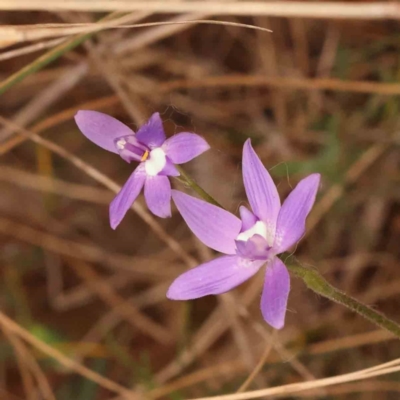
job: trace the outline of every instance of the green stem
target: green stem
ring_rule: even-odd
[[[175,165],[178,170],[180,174],[180,176],[176,178],[182,183],[194,190],[196,192],[206,201],[221,208],[223,208],[216,200],[197,184],[179,165]]]
[[[359,314],[369,321],[394,334],[396,337],[400,338],[400,325],[380,313],[349,296],[334,287],[323,278],[317,271],[299,266],[292,265],[288,265],[288,269],[298,277],[302,279],[308,288],[321,295],[333,301],[342,305]]]
[[[355,312],[374,324],[390,332],[400,339],[400,325],[380,313],[345,294],[328,283],[317,271],[297,265],[289,264],[287,266],[290,271],[298,277],[302,279],[308,288],[322,296],[342,305]],[[189,177],[181,167],[177,167],[181,174],[179,180],[194,190],[206,201],[219,207],[223,208],[220,204],[197,184],[194,180]]]

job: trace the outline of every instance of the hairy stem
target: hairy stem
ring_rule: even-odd
[[[302,279],[308,288],[322,296],[330,300],[340,304],[357,313],[374,324],[390,332],[400,339],[400,325],[378,312],[347,295],[334,287],[329,283],[315,270],[292,264],[286,265],[293,274]],[[182,175],[177,179],[195,191],[206,201],[219,207],[223,208],[218,202],[196,183],[193,179],[189,177],[183,169],[179,166],[178,170]]]
[[[380,313],[349,296],[334,287],[329,283],[316,271],[312,269],[306,268],[296,265],[288,265],[288,269],[298,277],[302,279],[308,288],[321,295],[333,301],[342,305],[359,314],[371,322],[392,333],[400,339],[400,325]]]
[[[206,201],[221,208],[225,208],[223,206],[219,204],[216,200],[197,184],[183,169],[183,168],[178,165],[176,165],[176,167],[181,175],[177,178],[180,182],[189,187],[197,193]]]

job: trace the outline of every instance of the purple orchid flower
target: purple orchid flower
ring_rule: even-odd
[[[300,181],[281,206],[277,189],[269,174],[252,148],[250,140],[246,140],[243,151],[243,176],[245,189],[252,211],[243,206],[239,207],[241,219],[218,207],[180,192],[173,190],[172,195],[175,204],[191,230],[207,246],[226,255],[203,264],[182,274],[173,282],[168,291],[167,297],[174,300],[186,300],[224,293],[244,282],[256,273],[263,265],[267,264],[264,286],[261,301],[261,311],[266,322],[276,329],[281,329],[284,325],[288,296],[290,288],[290,278],[287,268],[277,255],[289,249],[300,240],[305,231],[305,221],[314,203],[320,180],[320,174],[313,174]]]
[[[96,111],[80,110],[75,116],[75,120],[82,133],[90,140],[104,149],[118,154],[127,162],[135,161],[140,163],[110,205],[110,224],[113,229],[117,227],[139,194],[143,186],[145,199],[148,207],[152,213],[162,218],[171,217],[171,187],[168,176],[176,176],[180,175],[174,164],[186,163],[210,148],[207,142],[197,134],[184,132],[175,135],[167,140],[159,113],[154,113],[146,124],[141,127],[136,134],[127,126],[113,117]]]

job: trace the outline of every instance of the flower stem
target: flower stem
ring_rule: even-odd
[[[359,314],[376,325],[392,333],[397,337],[400,338],[400,325],[380,313],[349,296],[334,287],[323,278],[317,271],[296,265],[288,265],[288,269],[298,277],[302,279],[308,288],[321,295],[333,301],[342,305]]]
[[[293,274],[302,279],[308,288],[322,296],[330,300],[340,304],[357,313],[374,324],[390,332],[400,339],[400,325],[380,313],[356,300],[337,289],[330,284],[315,270],[292,264],[286,263],[287,267]],[[195,191],[206,201],[219,207],[223,208],[218,202],[203,189],[191,178],[187,174],[181,167],[177,166],[181,176],[177,178],[183,183]]]
[[[183,169],[183,168],[178,165],[175,165],[181,175],[176,179],[180,181],[180,182],[194,190],[196,192],[206,201],[221,208],[225,208],[223,206],[219,204],[216,200],[197,184]]]

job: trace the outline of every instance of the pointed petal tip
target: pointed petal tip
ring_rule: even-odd
[[[273,328],[277,330],[281,330],[284,326],[285,325],[285,321],[283,320],[281,321],[276,321],[273,323],[270,322],[269,325],[273,327]]]
[[[75,113],[74,118],[74,119],[78,126],[79,128],[79,124],[84,121],[82,121],[83,119],[89,116],[90,112],[90,110],[79,110]]]
[[[181,301],[179,300],[184,300],[186,299],[182,299],[178,292],[175,288],[173,282],[166,293],[166,297],[170,300]]]
[[[243,180],[246,193],[253,213],[261,220],[271,227],[271,231],[273,232],[275,228],[277,219],[281,204],[278,192],[275,184],[272,178],[255,151],[252,146],[250,139],[247,139],[243,147],[242,170]]]
[[[313,180],[319,183],[321,178],[321,174],[319,173],[314,173],[310,174],[307,178],[304,179],[308,179]]]
[[[116,230],[122,220],[121,218],[117,218],[117,216],[113,205],[114,201],[113,200],[110,204],[109,209],[109,220],[111,229]]]

